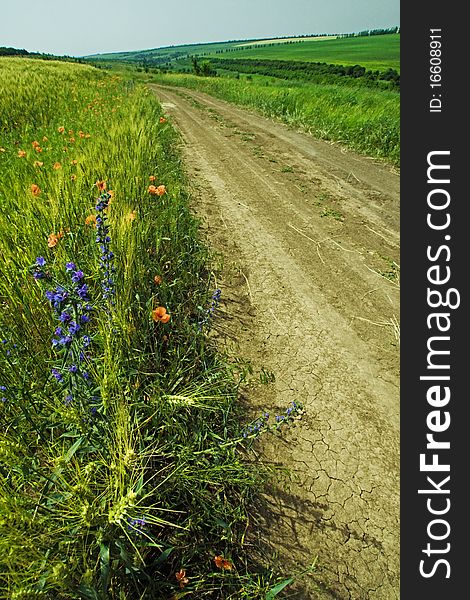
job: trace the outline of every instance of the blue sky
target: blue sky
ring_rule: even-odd
[[[175,44],[320,33],[341,33],[399,25],[400,0],[164,0],[0,0],[0,46],[10,46],[35,51],[77,56],[95,53],[143,49]]]

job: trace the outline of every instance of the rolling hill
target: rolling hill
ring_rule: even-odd
[[[177,70],[187,67],[191,56],[203,57],[208,59],[225,58],[236,59],[277,60],[311,62],[322,62],[333,64],[353,65],[359,64],[369,69],[385,70],[391,67],[399,72],[399,55],[400,35],[396,33],[389,33],[385,35],[361,35],[344,37],[333,35],[325,36],[321,35],[292,38],[275,38],[259,40],[236,40],[220,42],[169,46],[145,50],[90,55],[83,57],[88,60],[107,63],[118,62],[151,67],[164,67]]]

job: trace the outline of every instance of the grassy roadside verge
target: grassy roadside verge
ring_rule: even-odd
[[[400,141],[399,118],[399,94],[395,92],[342,85],[312,85],[289,82],[257,77],[250,81],[246,79],[200,77],[184,74],[160,74],[152,76],[149,80],[154,83],[184,87],[199,90],[223,99],[258,110],[265,116],[278,119],[288,124],[306,131],[319,138],[340,143],[356,151],[375,158],[384,159],[395,165],[399,165],[399,147]]]
[[[1,59],[0,72],[6,92],[0,102],[0,391],[0,598],[103,599],[206,598],[262,598],[276,582],[271,574],[255,574],[244,545],[250,500],[263,481],[263,471],[248,462],[243,441],[270,427],[265,420],[248,431],[242,429],[233,374],[218,358],[206,335],[218,303],[207,250],[199,240],[197,224],[190,211],[174,133],[153,95],[144,88],[85,66],[20,59]]]

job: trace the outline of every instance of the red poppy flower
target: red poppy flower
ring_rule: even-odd
[[[184,588],[187,583],[189,583],[189,579],[186,576],[186,571],[183,569],[179,569],[181,570],[174,575],[179,583],[180,588]]]
[[[152,317],[155,322],[159,321],[163,323],[167,323],[170,319],[170,315],[167,313],[166,308],[165,308],[161,306],[158,307],[152,311]]]
[[[34,196],[39,196],[41,192],[41,190],[37,184],[32,184],[31,187],[31,191]]]
[[[216,566],[221,569],[228,570],[232,570],[233,566],[231,562],[220,555],[214,557],[214,561]]]

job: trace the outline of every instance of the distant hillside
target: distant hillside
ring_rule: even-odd
[[[307,62],[326,62],[332,64],[354,65],[359,64],[371,69],[386,69],[391,68],[399,70],[399,40],[398,27],[395,28],[361,32],[357,34],[318,34],[305,36],[250,40],[234,40],[222,42],[169,46],[145,50],[89,55],[84,58],[90,61],[108,62],[112,61],[136,64],[145,67],[161,67],[179,70],[191,65],[189,59],[193,56],[211,58],[289,60],[297,60]]]
[[[195,55],[202,56],[215,53],[219,50],[224,50],[236,46],[241,43],[246,42],[251,40],[244,40],[242,41],[233,41],[169,46],[145,50],[98,54],[90,55],[83,57],[87,60],[94,61],[115,61],[133,63],[143,63],[147,62],[149,65],[156,66],[169,62]]]
[[[300,43],[257,45],[247,45],[230,49],[225,57],[231,60],[269,60],[313,62],[320,62],[339,65],[360,65],[368,69],[386,70],[390,68],[400,71],[400,34],[333,38],[318,40],[305,40]],[[220,54],[212,53],[213,58],[222,58]]]

